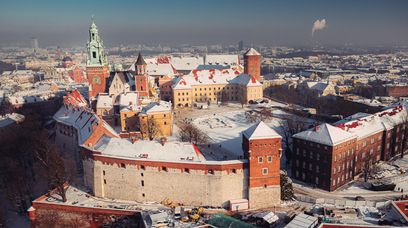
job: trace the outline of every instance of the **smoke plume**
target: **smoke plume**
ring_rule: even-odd
[[[322,20],[316,20],[313,25],[312,32],[312,38],[314,35],[315,31],[321,30],[327,27],[326,20],[324,19],[320,19]]]

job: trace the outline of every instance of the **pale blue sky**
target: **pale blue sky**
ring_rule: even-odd
[[[316,19],[326,19],[328,25],[326,29],[317,32],[315,39],[324,44],[336,44],[353,43],[357,45],[388,44],[408,44],[408,1],[402,0],[285,0],[278,1],[266,0],[175,0],[171,1],[167,0],[81,0],[62,1],[56,0],[1,0],[0,7],[0,43],[23,42],[34,36],[39,38],[40,44],[45,45],[60,45],[64,46],[85,44],[91,15],[95,15],[96,21],[101,31],[102,37],[107,45],[135,43],[166,44],[174,44],[189,43],[198,44],[235,43],[241,39],[249,43],[257,43],[279,45],[307,45],[311,43],[311,31],[313,23]]]

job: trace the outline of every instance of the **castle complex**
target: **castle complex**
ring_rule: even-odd
[[[109,72],[109,67],[103,49],[103,44],[96,26],[92,21],[89,32],[87,71],[90,86],[89,91],[90,101],[96,103],[93,111],[78,91],[73,91],[64,98],[64,106],[53,116],[57,121],[56,143],[67,156],[75,160],[79,170],[83,172],[85,185],[91,189],[94,196],[104,198],[138,201],[152,201],[161,202],[166,199],[178,204],[201,206],[228,207],[234,201],[245,202],[237,209],[269,207],[280,204],[280,173],[281,137],[263,122],[254,125],[241,133],[242,149],[234,152],[237,159],[228,159],[222,155],[223,151],[213,145],[197,145],[171,137],[173,128],[172,103],[155,100],[144,58],[139,54],[132,71]],[[251,48],[244,56],[248,68],[242,74],[242,66],[233,66],[227,69],[194,69],[187,75],[174,78],[172,89],[173,107],[191,107],[194,103],[207,102],[214,103],[231,101],[245,103],[263,98],[262,85],[259,81],[260,77],[260,54]],[[221,154],[224,159],[216,159],[207,152]],[[150,130],[152,120],[157,130],[153,136]],[[120,125],[120,132],[116,132],[112,127]]]

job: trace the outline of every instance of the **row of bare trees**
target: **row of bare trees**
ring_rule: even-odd
[[[31,201],[47,190],[57,189],[57,194],[61,196],[62,200],[66,201],[66,193],[64,188],[64,184],[73,178],[74,170],[70,171],[62,155],[57,151],[56,147],[50,139],[47,132],[43,129],[40,117],[35,115],[26,116],[25,122],[15,125],[2,134],[0,138],[0,192],[5,192],[13,207],[7,210],[13,210],[21,214],[23,214],[31,204]],[[34,188],[39,192],[33,192]]]
[[[179,134],[179,138],[184,142],[189,142],[198,145],[202,145],[207,144],[211,141],[207,134],[202,131],[193,124],[192,124],[191,120],[185,119],[178,124],[178,126],[180,129]]]

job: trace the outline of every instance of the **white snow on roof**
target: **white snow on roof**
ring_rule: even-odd
[[[248,56],[253,55],[260,55],[260,53],[253,48],[250,48],[244,55]]]
[[[99,118],[96,114],[87,109],[83,108],[68,106],[64,105],[55,113],[53,117],[56,121],[66,125],[74,127],[77,131],[78,135],[78,144],[81,145],[90,137],[93,132],[93,127],[98,124],[103,124],[104,128],[110,132],[113,136],[119,137],[114,129],[108,124],[103,120]]]
[[[122,108],[127,107],[131,105],[131,106],[136,107],[137,105],[138,97],[136,92],[127,92],[129,93],[120,94],[119,98],[119,102],[120,108]]]
[[[394,128],[394,126],[398,125],[406,121],[407,117],[407,110],[405,106],[403,105],[399,105],[399,106],[387,109],[381,112],[374,114],[380,118],[383,124],[386,129],[390,129]]]
[[[231,84],[237,84],[244,85],[249,87],[254,86],[262,86],[262,84],[253,77],[248,74],[241,74],[239,75],[230,81]]]
[[[133,143],[126,139],[116,138],[112,138],[104,136],[98,142],[93,149],[100,152],[105,156],[123,157],[127,159],[139,159],[143,160],[166,161],[178,162],[182,161],[189,162],[198,162],[205,161],[205,159],[194,145],[190,143],[175,141],[168,141],[163,145],[158,141],[140,140]]]
[[[96,106],[98,109],[101,108],[112,108],[113,106],[113,104],[112,97],[107,94],[99,94],[97,99],[97,103]]]
[[[329,84],[321,82],[307,82],[306,84],[309,89],[319,91],[324,91],[329,85]]]
[[[219,55],[207,54],[204,59],[204,64],[207,65],[229,65],[233,66],[235,65],[239,65],[239,56],[237,55]]]
[[[262,86],[259,81],[247,74],[241,74],[240,70],[235,70],[231,68],[229,69],[224,69],[220,70],[216,69],[204,70],[194,70],[188,75],[183,76],[176,79],[173,85],[173,89],[189,89],[193,86],[198,85],[219,85],[234,84],[238,84],[248,86]]]
[[[93,125],[98,123],[99,121],[96,115],[89,112],[81,108],[74,108],[66,106],[62,106],[57,112],[54,116],[54,119],[58,122],[62,123],[69,126],[72,126],[77,129],[78,135],[78,142],[81,146],[86,139],[88,139],[91,134],[93,129]]]
[[[337,127],[341,128],[344,130],[357,136],[358,139],[361,139],[371,135],[375,134],[384,130],[384,126],[379,118],[373,115],[370,115],[365,117],[354,120],[337,125]]]
[[[276,131],[272,129],[268,126],[262,121],[252,126],[243,132],[243,134],[247,139],[252,140],[257,139],[276,138],[281,138],[281,137]]]
[[[324,123],[312,129],[307,130],[293,135],[293,138],[296,138],[314,142],[330,146],[333,146],[344,142],[356,137],[356,136],[352,134],[337,127],[332,126],[326,123]]]
[[[160,100],[160,102],[152,102],[143,108],[141,113],[143,114],[147,114],[159,112],[170,112],[171,110],[171,103],[169,102],[164,101]]]
[[[170,60],[170,62],[176,70],[183,70],[190,71],[197,68],[200,65],[204,64],[203,58],[201,57],[171,57]]]
[[[176,76],[175,75],[174,69],[171,63],[158,63],[157,58],[147,58],[149,59],[145,59],[145,61],[147,65],[146,67],[147,73],[150,76],[162,76],[166,75],[172,77]],[[134,63],[130,66],[129,70],[134,71],[135,71],[135,63]]]
[[[0,116],[0,128],[3,127],[5,127],[9,125],[22,122],[25,118],[24,115],[23,115],[16,113],[10,113],[12,114],[7,114],[3,116]]]

